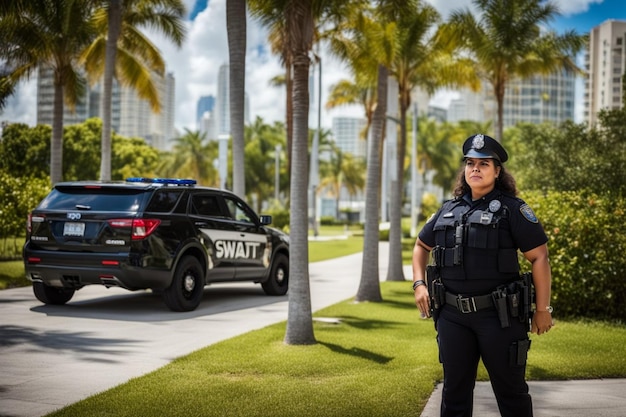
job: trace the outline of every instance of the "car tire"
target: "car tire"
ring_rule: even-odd
[[[64,288],[48,286],[41,282],[33,282],[33,290],[34,294],[38,300],[45,304],[54,305],[62,305],[67,303],[73,296],[76,290],[72,288]]]
[[[283,254],[277,254],[274,258],[270,271],[270,275],[266,281],[262,283],[262,288],[267,295],[276,295],[278,296],[286,294],[288,290],[289,274],[289,260],[287,256]]]
[[[195,310],[199,305],[203,295],[204,289],[204,274],[200,262],[194,256],[184,256],[181,260],[176,268],[171,285],[162,292],[163,299],[166,305],[173,311],[183,312]]]

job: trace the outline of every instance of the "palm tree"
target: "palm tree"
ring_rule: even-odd
[[[111,103],[113,78],[117,78],[118,82],[134,88],[140,97],[149,101],[154,112],[159,112],[161,107],[158,92],[152,80],[153,75],[164,76],[165,64],[158,48],[141,32],[139,28],[146,27],[158,30],[180,47],[185,37],[185,28],[182,20],[185,14],[185,7],[181,0],[110,0],[105,2],[102,8],[96,11],[94,18],[100,34],[82,55],[81,59],[85,64],[92,83],[102,79],[103,86],[102,107],[103,119],[102,142],[102,152],[100,178],[104,180],[111,180]]]
[[[5,75],[0,83],[2,94],[11,93],[11,86],[15,86],[20,80],[27,79],[39,68],[53,71],[54,101],[50,164],[50,178],[52,185],[62,179],[63,154],[63,113],[65,104],[73,108],[85,91],[86,83],[81,73],[77,58],[95,38],[97,34],[93,16],[97,1],[93,0],[77,0],[69,2],[52,0],[14,0],[1,2],[0,9],[0,31],[4,40],[0,43],[0,57],[10,64],[10,71]]]
[[[161,176],[171,177],[196,178],[201,185],[210,186],[219,186],[219,176],[217,170],[214,165],[214,162],[218,157],[217,141],[211,141],[206,139],[206,133],[202,133],[185,129],[185,134],[175,139],[173,149],[167,156],[163,158],[161,163],[157,170]]]
[[[290,271],[289,306],[285,344],[315,344],[312,322],[309,275],[308,270],[308,156],[309,72],[311,61],[310,54],[312,50],[316,21],[324,21],[326,17],[337,17],[343,15],[339,9],[351,6],[349,1],[338,2],[331,0],[254,0],[249,2],[250,9],[265,25],[270,27],[280,20],[284,25],[284,44],[292,63],[286,70],[292,70],[293,78],[293,138],[291,146],[290,203]]]
[[[478,90],[479,82],[469,60],[461,56],[453,56],[438,38],[430,35],[440,19],[438,12],[430,5],[422,3],[418,0],[408,0],[405,9],[394,18],[397,23],[396,39],[397,51],[390,70],[398,84],[398,100],[400,133],[398,137],[396,166],[397,170],[390,185],[390,207],[389,262],[387,280],[405,281],[403,269],[402,254],[401,210],[407,159],[406,155],[407,141],[407,113],[411,105],[411,93],[417,86],[431,95],[438,88],[445,86],[454,87],[467,86]]]
[[[320,190],[325,189],[337,200],[335,217],[339,219],[339,201],[341,194],[341,190],[345,188],[352,197],[365,188],[365,163],[363,159],[355,157],[351,154],[342,152],[336,145],[330,143],[330,151],[331,155],[328,161],[322,160],[320,165],[321,177],[319,188]]]
[[[357,104],[362,105],[365,113],[366,123],[365,127],[361,133],[361,138],[366,139],[371,125],[374,111],[377,101],[375,93],[376,89],[375,79],[367,80],[358,73],[354,76],[364,84],[359,85],[359,81],[354,82],[347,80],[341,80],[330,87],[330,93],[326,105],[326,109],[333,109],[342,105]]]
[[[286,89],[286,112],[285,116],[287,139],[287,158],[288,170],[289,174],[291,170],[293,131],[293,69],[292,50],[290,44],[290,37],[287,31],[288,26],[281,11],[285,5],[285,1],[251,0],[248,3],[251,14],[262,21],[269,29],[268,39],[271,47],[272,52],[279,55],[281,62],[285,69],[285,73],[280,76],[276,76],[269,82],[273,86],[280,86],[284,85]]]
[[[481,78],[490,84],[495,95],[497,106],[496,139],[501,141],[503,130],[503,106],[505,91],[508,81],[515,77],[524,78],[540,74],[547,74],[563,69],[580,72],[574,61],[575,54],[583,48],[586,42],[586,36],[576,34],[573,30],[560,35],[553,32],[545,32],[543,28],[559,13],[557,6],[550,1],[536,0],[517,1],[499,0],[473,0],[474,4],[479,13],[479,21],[469,9],[452,12],[449,22],[441,27],[440,38],[447,40],[462,51],[470,52],[475,60],[475,67]]]
[[[280,160],[281,155],[276,155],[276,146],[280,147],[280,154],[285,148],[285,131],[283,123],[277,122],[273,125],[265,124],[261,118],[258,118],[245,129],[245,169],[247,189],[246,199],[252,203],[254,209],[258,212],[263,202],[267,202],[274,198],[276,174],[276,156]],[[281,163],[280,168],[278,189],[284,190],[288,185],[284,173],[287,167]]]
[[[390,69],[397,51],[396,42],[397,27],[393,15],[407,6],[404,1],[388,0],[380,0],[376,9],[362,8],[347,18],[339,33],[330,41],[333,51],[348,62],[356,73],[363,77],[357,84],[363,86],[376,85],[376,103],[368,139],[366,187],[364,242],[360,284],[355,299],[357,301],[381,301],[378,258],[379,236],[379,214],[381,174],[381,148],[387,114],[387,83]]]
[[[229,53],[229,71],[230,125],[232,140],[233,166],[233,192],[240,196],[245,196],[244,147],[244,117],[245,83],[246,32],[246,0],[227,0],[226,9],[227,26]]]

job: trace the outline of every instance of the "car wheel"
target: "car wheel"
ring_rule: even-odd
[[[33,290],[34,294],[38,300],[45,304],[56,305],[62,305],[68,302],[73,296],[76,290],[72,288],[64,288],[48,286],[41,282],[33,282]]]
[[[163,299],[166,305],[173,311],[191,311],[196,309],[202,299],[204,288],[204,276],[200,262],[195,257],[187,256],[181,260],[176,269],[171,285],[163,291]]]
[[[282,295],[287,294],[289,277],[289,262],[288,257],[283,254],[277,254],[273,261],[268,279],[262,283],[262,288],[267,295]]]

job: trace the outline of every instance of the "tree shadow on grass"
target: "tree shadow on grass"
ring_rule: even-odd
[[[344,354],[368,360],[381,364],[385,364],[391,361],[393,358],[379,354],[356,347],[349,348],[345,348],[339,345],[335,344],[318,341],[318,343],[328,348],[332,351],[337,353]]]

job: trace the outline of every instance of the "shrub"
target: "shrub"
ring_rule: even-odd
[[[553,305],[559,316],[625,320],[626,314],[626,236],[621,229],[623,216],[626,212],[626,199],[616,195],[597,195],[593,193],[561,192],[550,192],[545,195],[537,194],[525,194],[524,198],[534,210],[542,223],[549,239],[548,243],[552,273],[552,291]]]
[[[0,238],[24,237],[25,233],[25,226],[28,213],[47,195],[50,190],[49,179],[18,177],[11,176],[0,170],[0,195],[2,199],[2,204],[0,207]]]

